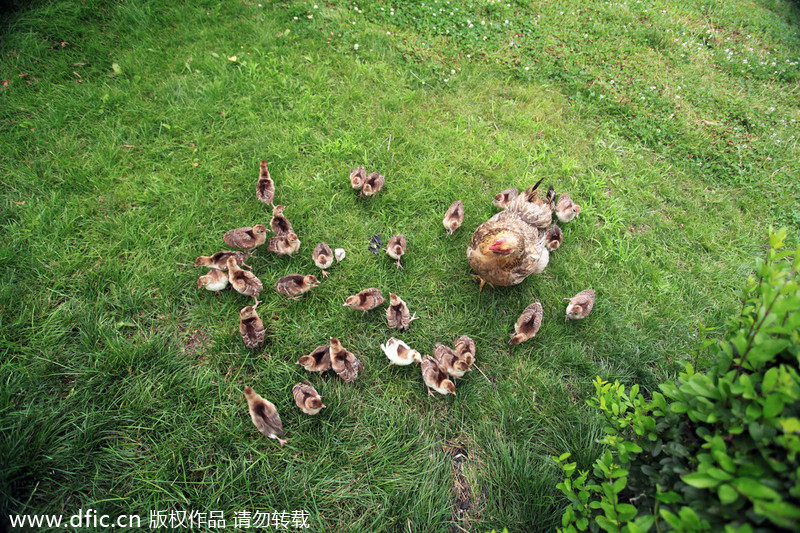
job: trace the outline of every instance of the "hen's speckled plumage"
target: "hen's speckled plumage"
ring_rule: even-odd
[[[467,250],[467,260],[481,282],[481,289],[484,283],[500,286],[509,286],[519,284],[528,276],[535,272],[545,249],[545,231],[552,219],[552,213],[549,201],[545,198],[541,198],[537,188],[540,182],[519,195],[504,209],[479,226],[474,232]]]

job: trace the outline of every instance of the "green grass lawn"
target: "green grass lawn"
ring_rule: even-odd
[[[790,2],[777,0],[570,2],[332,2],[89,1],[39,2],[4,13],[0,38],[0,165],[4,184],[0,193],[0,514],[45,513],[71,515],[89,507],[107,515],[140,514],[146,527],[150,511],[223,511],[231,529],[234,513],[307,510],[312,531],[544,531],[559,526],[564,503],[553,456],[569,450],[585,469],[599,453],[600,420],[586,405],[595,375],[652,390],[691,361],[699,327],[719,328],[738,307],[736,293],[765,247],[768,226],[787,226],[795,243],[799,225],[800,11]],[[545,272],[518,286],[478,291],[464,254],[473,229],[493,214],[492,196],[506,187],[526,188],[542,178],[583,206]],[[231,228],[269,222],[271,210],[255,199],[258,161],[269,160],[277,197],[303,244],[292,259],[259,249],[250,264],[265,286],[259,311],[268,331],[264,350],[246,350],[238,333],[238,310],[253,301],[229,290],[219,295],[196,289],[197,268],[175,265],[227,248],[220,236]],[[418,367],[392,368],[378,346],[394,334],[425,354],[465,333],[476,340],[478,368],[457,383],[457,397],[427,397]],[[293,362],[336,335],[367,367],[356,383],[344,383],[332,373],[312,377]],[[365,315],[341,306],[346,296],[372,286],[399,294],[420,317],[405,334],[388,329],[381,308]],[[294,302],[271,290],[274,282],[286,273],[319,274],[310,252],[320,240],[348,252],[318,287]],[[286,447],[263,437],[250,422],[242,390],[247,384],[276,404],[284,423]],[[518,314],[536,298],[544,304],[544,322],[536,339],[512,348],[508,343]],[[347,179],[354,164],[382,172],[387,185],[375,198],[360,200]],[[290,388],[308,377],[329,406],[314,418],[295,407]],[[598,292],[594,312],[584,321],[564,323],[565,299],[590,286]],[[366,249],[372,234],[409,239],[401,271],[385,253],[375,256]],[[448,238],[440,219],[457,198],[465,204],[465,224]]]

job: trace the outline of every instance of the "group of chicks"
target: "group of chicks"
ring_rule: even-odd
[[[284,214],[285,205],[274,205],[275,186],[268,169],[267,161],[261,161],[256,193],[258,200],[273,207],[269,228],[261,224],[233,229],[224,234],[222,238],[227,245],[244,251],[220,251],[210,256],[201,256],[196,259],[195,266],[209,268],[208,273],[197,278],[197,286],[217,293],[230,285],[235,291],[254,298],[254,304],[241,309],[239,330],[246,346],[254,350],[263,344],[265,335],[263,323],[256,310],[259,303],[258,298],[264,285],[245,262],[257,247],[267,244],[268,251],[280,255],[291,256],[299,251],[301,243],[292,225]],[[281,277],[274,285],[275,291],[296,300],[299,296],[317,286],[320,281],[313,275],[303,275],[294,273]],[[345,258],[345,251],[341,249],[332,250],[326,243],[320,242],[314,249],[312,255],[315,264],[321,269],[323,278],[328,276],[326,269]],[[274,236],[267,240],[268,231]]]
[[[403,341],[393,337],[380,346],[393,365],[406,366],[416,363],[420,363],[423,380],[428,390],[428,395],[433,395],[432,389],[443,395],[450,394],[455,395],[455,379],[463,377],[466,372],[470,371],[475,359],[475,343],[471,338],[465,335],[456,340],[453,348],[439,344],[434,347],[433,356],[423,356],[416,350],[412,349]],[[296,362],[310,372],[322,373],[332,369],[346,382],[352,382],[363,372],[364,366],[356,356],[343,347],[339,339],[331,336],[329,344],[318,346],[309,355],[303,356]],[[243,390],[252,421],[258,430],[268,437],[276,440],[282,445],[288,441],[280,437],[284,434],[281,418],[274,404],[256,393],[252,387],[248,386]],[[293,385],[292,392],[296,404],[301,411],[312,416],[318,414],[325,406],[319,393],[307,379],[306,382]]]
[[[253,297],[254,303],[241,309],[239,330],[245,345],[252,350],[260,347],[265,341],[265,328],[256,310],[263,284],[246,263],[255,249],[266,243],[268,251],[281,255],[292,256],[300,249],[300,241],[291,224],[284,214],[285,206],[274,206],[275,185],[270,175],[266,161],[261,161],[256,193],[258,200],[273,207],[270,229],[261,224],[235,229],[223,234],[226,245],[243,251],[224,250],[209,256],[199,256],[194,265],[209,268],[208,273],[198,278],[197,286],[217,293],[230,286],[239,293]],[[423,379],[430,395],[432,389],[444,394],[455,394],[454,378],[463,376],[475,360],[475,343],[465,336],[456,341],[455,350],[439,344],[434,348],[434,357],[422,356],[402,341],[393,337],[380,346],[393,365],[408,365],[416,361],[421,364]],[[346,382],[352,382],[364,371],[364,365],[353,353],[345,349],[337,338],[331,336],[328,344],[320,346],[298,361],[307,371],[322,373],[331,369]],[[263,434],[284,444],[282,422],[275,406],[248,386],[244,391],[252,421]],[[274,285],[275,291],[295,299],[318,285],[320,281],[313,275],[290,274],[280,278]],[[307,381],[293,385],[292,392],[297,405],[305,414],[316,415],[325,407],[317,390]],[[391,292],[385,314],[388,326],[405,331],[417,317],[411,314],[407,305],[398,295]],[[360,189],[362,198],[372,196],[382,189],[386,179],[377,171],[367,175],[363,166],[351,172],[350,180],[353,188]],[[367,288],[347,298],[343,305],[365,313],[386,302],[379,288]],[[312,260],[321,269],[323,278],[328,276],[327,269],[345,257],[344,249],[333,250],[322,241],[313,249]],[[392,236],[385,250],[401,269],[401,259],[406,250],[407,242],[403,234]],[[267,241],[269,230],[275,235]]]
[[[208,274],[198,277],[197,287],[219,292],[229,285],[238,292],[254,298],[254,304],[240,310],[240,333],[246,346],[253,350],[264,344],[265,334],[264,326],[256,310],[263,285],[245,262],[256,248],[266,243],[268,251],[281,255],[292,256],[300,249],[300,240],[284,214],[285,206],[274,206],[275,185],[269,173],[266,161],[262,161],[256,191],[259,201],[273,206],[270,228],[260,224],[231,230],[223,236],[224,243],[244,251],[221,251],[209,256],[198,257],[194,265],[209,268]],[[380,346],[392,365],[405,366],[419,362],[423,379],[430,396],[435,391],[443,395],[455,393],[455,381],[471,370],[475,360],[475,342],[465,335],[456,340],[453,347],[436,344],[431,356],[422,354],[394,336]],[[296,362],[308,371],[321,373],[332,370],[346,382],[354,382],[364,370],[364,364],[335,337],[330,337],[328,344],[319,346]],[[244,391],[252,421],[263,434],[284,444],[282,422],[275,406],[248,386]],[[535,336],[542,324],[543,310],[541,303],[536,301],[525,309],[517,321],[510,344],[518,344]],[[279,279],[274,285],[276,291],[294,300],[320,283],[314,275],[290,274]],[[307,381],[293,385],[292,394],[299,409],[308,415],[317,415],[325,406],[318,391]],[[373,196],[383,188],[386,179],[378,172],[367,173],[363,166],[350,172],[351,187],[359,190],[361,198]],[[407,305],[397,294],[389,293],[389,304],[385,312],[388,326],[403,331],[418,317],[411,314]],[[386,300],[378,288],[368,288],[348,297],[342,305],[365,313],[382,305]],[[565,320],[585,318],[592,309],[596,293],[588,288],[569,300]],[[572,202],[568,194],[564,194],[556,201],[551,187],[546,199],[559,220],[566,223],[580,213],[580,206]],[[327,269],[346,255],[343,249],[333,250],[322,241],[313,249],[312,260],[321,269],[323,278],[328,276]],[[452,235],[464,221],[464,204],[455,200],[448,209],[442,221],[448,235]],[[407,242],[404,234],[392,236],[385,251],[402,269],[401,258],[406,253]],[[562,245],[563,232],[554,224],[542,231],[544,255]],[[519,192],[515,189],[508,189],[495,196],[493,205],[512,214]],[[494,241],[487,249],[501,256],[508,255],[505,233],[490,228]],[[499,223],[521,223],[508,217],[499,217]],[[542,272],[545,262],[541,269],[535,268],[525,274]],[[271,230],[274,236],[267,241],[267,232]],[[532,224],[521,216],[522,224]]]
[[[367,175],[365,168],[362,166],[350,171],[350,181],[352,188],[360,190],[360,196],[365,197],[373,196],[382,189],[385,183],[385,179],[380,173],[375,171]]]
[[[540,329],[543,318],[543,307],[538,300],[526,308],[517,320],[515,324],[515,333],[510,339],[509,344],[515,345],[527,341],[536,335]],[[565,322],[572,319],[584,319],[591,311],[595,301],[595,292],[592,288],[580,292],[572,298],[565,298],[569,303],[566,310]]]
[[[436,344],[433,351],[433,356],[424,356],[416,350],[412,349],[403,341],[393,337],[388,340],[385,344],[381,344],[381,348],[392,364],[400,366],[406,366],[415,362],[420,363],[423,380],[428,390],[428,395],[433,395],[432,389],[443,395],[450,394],[455,395],[455,378],[462,378],[467,371],[471,371],[475,360],[475,342],[469,337],[465,335],[456,340],[453,348],[440,344]]]

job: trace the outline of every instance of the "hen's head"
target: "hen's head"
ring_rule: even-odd
[[[523,243],[519,235],[515,232],[500,232],[492,235],[487,235],[487,239],[484,240],[481,247],[484,254],[489,255],[502,256],[517,255],[522,253]]]

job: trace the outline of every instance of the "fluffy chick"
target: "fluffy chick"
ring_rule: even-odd
[[[564,192],[558,199],[555,210],[557,216],[560,221],[565,223],[570,221],[580,213],[581,208],[578,204],[574,204],[569,194]]]
[[[328,272],[324,269],[332,267],[334,260],[334,254],[330,247],[325,242],[320,242],[314,249],[312,253],[312,258],[316,266],[322,270],[322,277],[328,277]]]
[[[306,371],[322,373],[331,368],[330,349],[330,344],[329,344],[319,346],[308,355],[303,356],[295,363],[304,367]]]
[[[470,366],[475,362],[476,350],[475,342],[468,336],[464,335],[457,339],[454,346],[456,354]]]
[[[280,205],[273,207],[273,211],[270,225],[273,233],[277,236],[287,235],[294,232],[292,225],[283,214],[286,206]]]
[[[471,370],[469,364],[465,361],[459,358],[456,352],[452,349],[441,344],[436,344],[433,352],[433,356],[439,364],[447,373],[455,378],[461,378],[467,371]]]
[[[263,323],[256,310],[258,302],[252,306],[247,306],[240,310],[240,320],[239,331],[247,348],[251,349],[255,349],[259,347],[264,343],[265,337],[265,331]]]
[[[210,269],[207,274],[199,277],[197,281],[197,288],[204,287],[210,291],[218,292],[226,288],[229,283],[228,275],[223,271],[216,269]]]
[[[356,294],[348,297],[345,301],[343,305],[355,310],[362,310],[364,313],[377,307],[386,301],[379,289],[375,288],[369,288],[363,290]]]
[[[407,244],[406,238],[404,234],[399,234],[392,237],[387,244],[386,252],[391,258],[396,259],[396,266],[399,268],[403,268],[400,261],[406,250]]]
[[[543,308],[540,302],[536,301],[525,309],[518,319],[515,325],[515,335],[513,335],[509,343],[513,345],[519,344],[528,340],[536,335],[540,328],[543,316]]]
[[[421,362],[421,354],[416,350],[412,349],[405,343],[402,340],[392,337],[383,344],[380,345],[381,349],[390,360],[390,364],[394,364],[400,366],[406,366],[411,364],[416,361],[417,362]]]
[[[292,391],[296,404],[303,412],[310,415],[317,415],[321,409],[326,407],[322,402],[322,398],[313,386],[307,381],[304,383],[298,383],[293,386]]]
[[[494,198],[492,203],[499,209],[505,209],[511,201],[512,201],[520,194],[516,188],[509,188],[497,194]]]
[[[299,250],[301,242],[295,233],[290,232],[290,233],[270,238],[268,245],[268,251],[281,255],[287,255],[291,256]]]
[[[274,405],[257,394],[252,387],[248,386],[244,388],[244,394],[247,400],[249,412],[252,420],[254,424],[261,433],[272,439],[276,439],[282,445],[289,441],[279,438],[283,434],[282,423],[279,415]]]
[[[563,233],[560,227],[554,224],[547,229],[545,236],[545,247],[551,252],[559,248],[563,241]]]
[[[351,187],[355,189],[362,189],[367,179],[367,175],[364,167],[363,166],[351,171],[350,178]]]
[[[567,307],[565,321],[572,319],[584,319],[591,311],[595,302],[595,291],[592,289],[588,289],[578,293],[577,295],[570,299]]]
[[[273,200],[275,192],[275,186],[268,170],[268,162],[263,160],[260,163],[260,171],[256,191],[258,200],[266,204],[274,205]]]
[[[385,183],[385,178],[378,172],[371,172],[367,177],[362,189],[361,195],[366,197],[375,195],[382,189]]]
[[[443,225],[448,231],[448,235],[452,235],[462,224],[464,217],[464,205],[459,199],[451,204],[446,213],[443,220]]]
[[[257,298],[263,287],[261,281],[252,273],[242,269],[237,266],[236,261],[234,257],[228,257],[228,274],[229,282],[236,291],[244,295],[253,297],[257,303]]]
[[[227,261],[229,257],[234,257],[238,266],[246,268],[251,268],[244,262],[250,257],[246,252],[232,251],[219,251],[210,256],[200,256],[196,258],[194,266],[199,266],[227,271]]]
[[[448,374],[432,356],[424,356],[421,361],[421,369],[424,382],[428,390],[428,395],[433,396],[431,388],[443,395],[450,394],[456,395],[454,382],[448,378]]]
[[[330,352],[331,368],[346,382],[352,382],[357,378],[364,369],[363,364],[357,359],[355,355],[345,349],[337,338],[331,336],[330,341]]]
[[[274,284],[275,290],[280,293],[288,296],[293,300],[297,300],[300,295],[316,287],[319,283],[316,277],[312,275],[291,274],[282,277]]]
[[[263,224],[258,224],[252,227],[244,227],[231,230],[222,236],[225,243],[234,248],[243,249],[250,251],[266,242],[266,235],[267,229]]]
[[[395,328],[401,331],[408,329],[411,321],[420,318],[415,316],[412,317],[406,303],[398,296],[396,294],[390,293],[390,304],[386,311],[387,320],[389,327]]]

